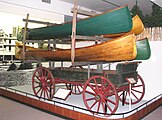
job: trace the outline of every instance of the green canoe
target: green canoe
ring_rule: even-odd
[[[132,19],[128,6],[124,6],[117,9],[113,10],[100,14],[87,18],[77,21],[77,28],[76,32],[77,35],[90,36],[108,34],[112,34],[126,32],[130,31],[132,28]],[[30,29],[29,29],[27,37],[27,39],[32,40],[40,40],[57,38],[66,37],[70,36],[72,33],[72,23],[70,22],[62,24],[61,24],[45,27]]]
[[[149,59],[151,55],[151,51],[149,43],[148,38],[146,38],[136,41],[137,51],[137,55],[135,59],[136,60],[145,60]]]

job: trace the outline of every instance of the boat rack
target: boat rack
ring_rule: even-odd
[[[48,43],[48,46],[50,46],[50,44],[53,44],[53,46],[56,46],[56,44],[71,44],[72,48],[70,48],[74,50],[71,51],[75,51],[74,48],[73,49],[76,40],[77,42],[84,41],[94,41],[96,45],[99,42],[103,42],[109,40],[107,39],[112,39],[110,38],[104,38],[103,35],[99,36],[100,35],[94,36],[84,36],[73,34],[77,31],[73,29],[75,28],[72,28],[72,35],[66,38],[61,38],[45,40],[27,40],[26,38],[28,30],[28,23],[31,22],[31,23],[44,24],[48,26],[55,25],[57,24],[54,23],[46,22],[34,20],[29,19],[29,15],[28,13],[26,19],[23,19],[23,20],[25,23],[25,27],[23,33],[23,62],[26,63],[39,62],[41,61],[31,60],[25,60],[25,54],[26,52],[25,43],[37,43],[39,44],[44,43]],[[72,26],[75,27],[76,27],[76,20],[74,20],[75,17],[76,19],[76,14],[79,14],[87,16],[92,16],[97,14],[97,13],[93,11],[89,11],[83,10],[79,8],[77,8],[78,6],[78,0],[75,0],[74,6],[75,7],[71,9],[72,14],[73,12],[73,21]],[[74,64],[79,64],[77,63],[79,62],[75,63],[72,59],[73,62],[72,63],[74,67]],[[76,56],[72,55],[73,54],[74,54],[74,52],[70,52],[73,53],[71,54],[71,56]],[[75,38],[75,40],[71,40],[74,38]],[[51,64],[51,61],[48,63]],[[53,49],[56,47],[51,48]],[[88,63],[85,64],[88,65]],[[89,63],[92,64],[94,63]]]

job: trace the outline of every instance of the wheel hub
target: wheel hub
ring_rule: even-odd
[[[42,77],[41,80],[41,84],[42,88],[46,88],[46,84],[45,77]]]
[[[42,83],[42,87],[46,87],[46,84],[44,83]]]
[[[100,95],[96,95],[95,98],[97,101],[101,100],[101,96]]]

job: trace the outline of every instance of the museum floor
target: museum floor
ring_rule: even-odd
[[[54,115],[49,114],[47,113],[33,108],[22,104],[11,100],[0,96],[0,120],[12,120],[10,119],[15,120],[65,120],[65,119],[58,117]]]
[[[0,96],[0,119],[3,120],[12,120],[10,119],[15,120],[65,120],[65,119],[67,120],[67,118],[62,118],[58,116],[53,115],[39,110],[33,108],[22,104],[11,100]],[[161,120],[162,118],[162,107],[159,107],[147,116],[144,118],[142,119],[145,120]]]

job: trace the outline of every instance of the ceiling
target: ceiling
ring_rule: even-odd
[[[152,2],[150,0],[78,0],[78,2],[79,6],[80,6],[94,10],[102,12],[112,9],[116,8],[116,7],[125,5],[127,4],[130,10],[135,4],[136,6],[136,1],[137,1],[137,5],[139,6],[143,13],[144,14],[150,14],[152,9]],[[60,0],[65,2],[72,3],[73,5],[74,0]]]

